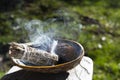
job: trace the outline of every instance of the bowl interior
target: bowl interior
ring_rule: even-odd
[[[58,46],[59,45],[63,44],[63,47],[62,45],[60,49],[56,49],[55,53],[59,55],[58,56],[60,57],[58,64],[66,63],[67,62],[71,61],[75,59],[81,55],[83,50],[81,46],[79,45],[80,44],[74,41],[63,40],[59,40],[58,42]],[[67,45],[67,46],[66,47],[66,45]]]

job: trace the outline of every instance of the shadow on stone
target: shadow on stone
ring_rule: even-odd
[[[35,72],[23,70],[21,70],[10,74],[8,74],[2,77],[1,80],[66,80],[67,76],[68,78],[69,73],[65,72],[57,73],[51,73],[53,74],[49,73],[45,73]]]

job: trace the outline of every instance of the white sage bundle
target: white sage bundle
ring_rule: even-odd
[[[50,53],[46,51],[39,49],[34,48],[29,46],[30,45],[24,44],[19,44],[14,42],[12,43],[11,44],[10,48],[11,56],[12,56],[16,58],[18,58],[23,62],[27,64],[36,65],[40,66],[44,66],[55,65],[57,63],[58,59],[58,55]]]

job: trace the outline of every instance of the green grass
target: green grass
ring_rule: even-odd
[[[6,72],[1,72],[0,70],[0,79],[5,73]]]

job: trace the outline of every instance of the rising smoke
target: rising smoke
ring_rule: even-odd
[[[53,43],[55,40],[54,38],[58,38],[71,39],[75,40],[79,37],[82,26],[80,23],[79,19],[78,18],[77,14],[68,12],[63,12],[65,11],[58,10],[56,13],[57,15],[44,21],[38,20],[29,20],[31,21],[26,20],[25,22],[23,21],[21,20],[23,19],[18,18],[20,19],[17,19],[19,23],[20,24],[22,23],[22,26],[27,33],[26,33],[27,35],[25,36],[28,36],[30,42],[32,42],[34,47],[43,49],[44,50],[51,52],[50,51],[51,47]],[[56,43],[58,41],[54,42]],[[21,25],[18,25],[20,26],[21,26]]]
[[[45,28],[46,24],[46,23],[39,20],[33,20],[29,21],[27,24],[26,22],[24,27],[25,29],[28,33],[29,38],[33,45],[33,47],[40,49],[42,49],[49,52],[51,51],[51,47],[53,44],[55,40],[54,41],[52,33],[54,32],[50,32],[50,30],[45,29],[46,27]]]

